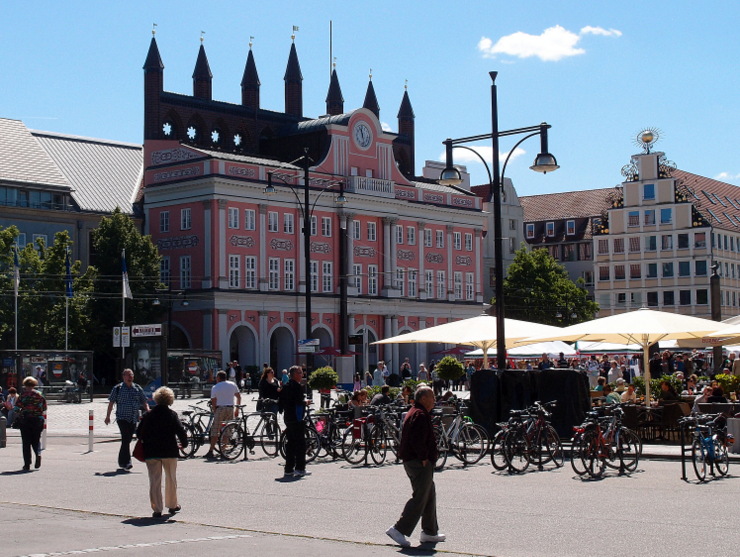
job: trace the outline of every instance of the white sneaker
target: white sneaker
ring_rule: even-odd
[[[386,532],[387,535],[396,542],[399,546],[404,547],[410,547],[411,543],[404,534],[403,534],[394,527],[390,527]]]
[[[446,539],[446,535],[439,533],[435,535],[428,534],[422,531],[420,535],[420,543],[431,543],[444,542]]]

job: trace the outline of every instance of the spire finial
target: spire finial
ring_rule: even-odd
[[[251,51],[253,44],[254,40],[254,36],[250,36],[249,44],[249,48]]]
[[[337,61],[337,57],[334,57],[333,60],[333,69],[336,69]]]
[[[408,89],[408,79],[405,79],[405,83],[404,88],[407,92]]]
[[[291,36],[292,41],[294,42],[296,37],[296,34],[299,30],[299,26],[293,25],[292,29],[293,31],[292,35]]]
[[[201,44],[205,43],[204,42],[204,36],[206,32],[205,31],[201,31],[200,40]]]
[[[372,80],[373,74],[372,68],[370,68],[369,73],[369,79]]]
[[[156,31],[157,23],[153,23],[152,31],[152,35],[154,36],[156,35]]]

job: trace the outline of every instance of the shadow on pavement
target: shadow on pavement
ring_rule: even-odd
[[[0,475],[11,475],[28,474],[32,472],[29,470],[14,470],[12,471],[4,471],[0,473]]]
[[[120,522],[123,524],[130,525],[138,527],[145,527],[164,524],[175,524],[178,522],[176,521],[169,520],[166,515],[160,518],[146,517],[138,517],[126,519]]]
[[[131,472],[123,469],[118,469],[114,471],[101,472],[97,472],[93,475],[103,477],[112,477],[131,474]]]

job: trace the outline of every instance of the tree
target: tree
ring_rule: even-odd
[[[122,252],[125,248],[128,277],[133,299],[126,299],[126,321],[128,325],[161,322],[161,309],[152,304],[156,289],[161,286],[159,279],[160,256],[150,237],[142,235],[131,218],[116,207],[110,216],[102,218],[99,227],[93,231],[92,241],[94,249],[94,265],[96,272],[94,283],[95,296],[92,302],[92,310],[95,323],[91,336],[91,340],[96,351],[96,366],[110,367],[119,350],[112,347],[112,330],[114,326],[120,326],[122,314]]]
[[[66,256],[72,245],[68,231],[61,231],[56,234],[52,245],[47,247],[42,239],[37,240],[35,245],[26,245],[19,253],[20,282],[18,300],[18,336],[20,349],[63,349],[65,345],[65,305],[69,310],[69,349],[84,349],[91,320],[89,307],[93,269],[80,276],[81,263],[76,261],[70,265],[73,288],[73,298],[66,299]],[[0,289],[5,293],[0,304],[0,346],[6,349],[14,348],[14,287],[12,281],[14,266],[13,246],[18,232],[14,226],[0,231],[0,255],[4,267],[10,270],[0,282]]]
[[[529,250],[525,245],[516,252],[514,260],[509,267],[503,286],[506,308],[506,317],[557,326],[569,325],[593,319],[599,308],[598,304],[588,298],[583,279],[579,278],[577,282],[571,281],[564,266],[560,264],[544,249]]]

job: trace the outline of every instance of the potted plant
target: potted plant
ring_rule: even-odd
[[[335,388],[339,380],[338,375],[331,367],[327,366],[316,369],[312,372],[308,380],[309,387],[314,390],[325,391]]]
[[[435,370],[439,378],[446,381],[450,381],[460,378],[464,373],[464,368],[462,363],[452,356],[445,356],[436,365]]]

